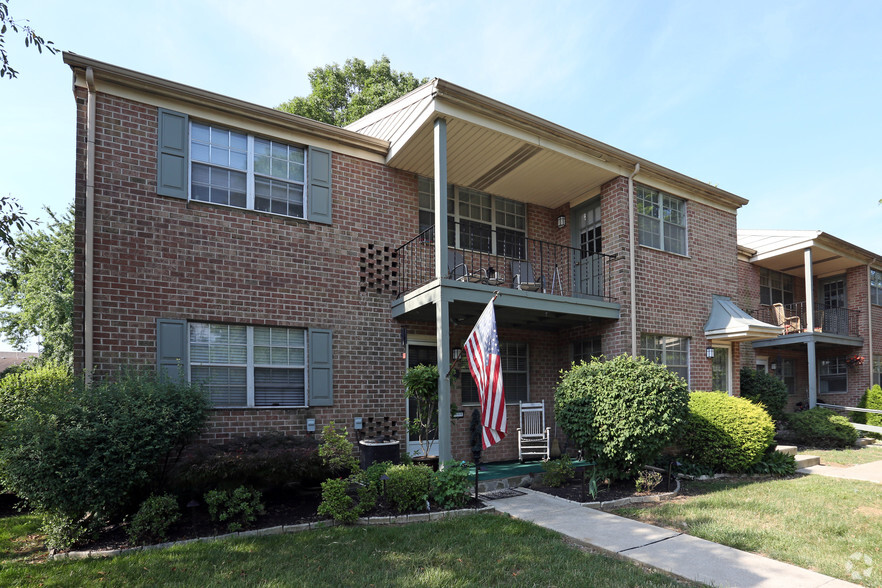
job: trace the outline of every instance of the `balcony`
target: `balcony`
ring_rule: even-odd
[[[611,295],[611,265],[615,256],[525,237],[523,233],[504,229],[492,229],[480,223],[450,222],[447,242],[455,245],[448,248],[445,275],[436,277],[434,227],[430,227],[395,250],[399,271],[399,286],[393,306],[393,317],[431,320],[434,316],[427,307],[441,299],[442,293],[431,294],[435,288],[445,287],[444,298],[454,306],[453,320],[464,320],[476,314],[496,290],[501,294],[497,304],[497,321],[511,326],[557,328],[580,323],[592,318],[618,319],[619,307]]]
[[[851,345],[861,345],[863,340],[861,336],[859,327],[860,311],[848,308],[826,308],[821,304],[814,304],[813,318],[814,326],[811,332],[807,329],[807,303],[803,301],[779,306],[764,306],[749,313],[756,318],[767,323],[784,327],[784,334],[777,339],[786,338],[791,339],[795,342],[804,342],[812,337],[818,342]],[[766,345],[773,344],[767,340]]]

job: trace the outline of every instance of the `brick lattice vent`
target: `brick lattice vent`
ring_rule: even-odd
[[[398,295],[398,268],[397,253],[388,245],[383,246],[368,244],[360,248],[359,272],[360,292],[376,291],[379,295],[384,293]]]

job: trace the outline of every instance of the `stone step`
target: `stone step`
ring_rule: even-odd
[[[877,440],[873,438],[864,437],[860,437],[855,443],[856,446],[861,447],[874,444]]]
[[[776,445],[776,451],[789,455],[797,455],[797,447],[788,445]]]
[[[820,457],[811,455],[803,454],[795,455],[796,467],[798,469],[804,468],[817,465],[820,465]]]

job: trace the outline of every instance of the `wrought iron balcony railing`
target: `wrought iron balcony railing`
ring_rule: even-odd
[[[813,332],[859,337],[859,323],[860,311],[853,309],[841,307],[837,308],[825,308],[823,304],[815,304],[813,316]],[[765,305],[749,313],[754,317],[764,322],[784,327],[785,335],[806,332],[808,328],[806,308],[806,301],[776,305]]]

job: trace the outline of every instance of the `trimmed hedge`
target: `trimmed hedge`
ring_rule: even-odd
[[[574,364],[570,370],[563,372],[555,394],[555,415],[562,430],[583,452],[585,458],[596,462],[599,475],[615,479],[633,476],[646,464],[651,462],[677,435],[688,414],[688,387],[684,380],[663,366],[645,359],[622,355],[607,362],[594,359],[589,363]]]
[[[724,392],[709,392],[695,391],[690,395],[687,425],[680,443],[689,459],[712,468],[716,471],[743,472],[758,462],[773,443],[775,427],[771,418],[763,407],[744,398],[730,396]]]
[[[766,372],[748,368],[742,368],[740,372],[740,383],[741,397],[749,399],[759,404],[763,405],[773,420],[778,421],[783,420],[788,394],[785,384],[778,378]]]
[[[846,418],[826,408],[815,408],[810,410],[786,415],[789,426],[795,436],[797,443],[821,448],[850,447],[854,445],[859,436],[857,431]]]
[[[386,496],[392,506],[400,512],[412,510],[422,510],[426,508],[426,503],[430,495],[433,478],[433,469],[422,465],[401,465],[391,465],[386,471],[386,475],[390,478],[386,481]]]
[[[866,391],[857,405],[858,408],[862,408],[882,410],[882,388],[877,384]],[[850,414],[852,422],[877,426],[882,426],[882,414],[854,412]]]
[[[16,420],[28,404],[35,400],[59,398],[71,391],[74,384],[74,380],[68,368],[60,364],[48,363],[41,365],[29,364],[26,368],[22,367],[14,371],[7,371],[0,380],[0,422],[10,422]]]

